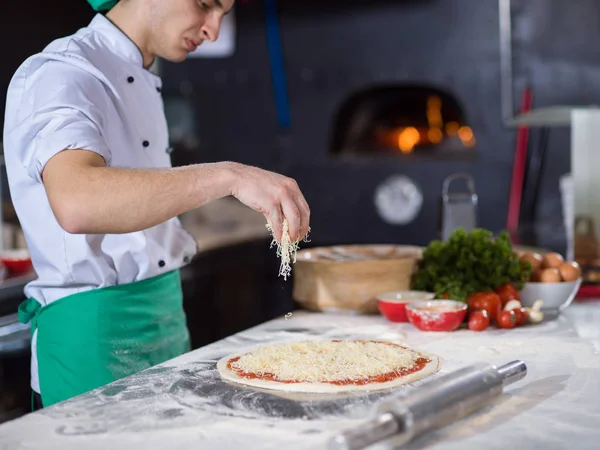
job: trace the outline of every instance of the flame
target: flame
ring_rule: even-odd
[[[473,137],[473,133],[471,128],[467,126],[463,126],[458,129],[458,135],[460,139],[464,142],[470,141]]]
[[[380,139],[388,145],[393,142],[402,153],[408,154],[413,152],[416,146],[420,144],[439,144],[446,138],[458,137],[465,147],[473,147],[476,141],[473,131],[470,127],[461,125],[456,121],[451,121],[445,124],[442,115],[442,106],[443,102],[439,96],[432,95],[427,98],[426,110],[426,114],[428,125],[420,129],[413,126],[391,130],[381,130]]]
[[[398,146],[402,153],[409,153],[413,151],[414,147],[420,140],[420,135],[417,129],[413,127],[407,127],[399,133],[398,138]]]
[[[427,117],[430,128],[441,128],[443,121],[441,112],[442,102],[440,98],[436,96],[430,96],[427,101]]]
[[[453,121],[446,123],[446,134],[451,137],[456,136],[457,133],[460,127],[458,123],[454,121]]]
[[[429,140],[432,144],[436,144],[441,142],[443,138],[443,133],[441,129],[437,127],[433,127],[435,128],[430,128],[427,135]]]
[[[461,126],[458,131],[458,135],[460,139],[466,147],[472,147],[474,146],[476,142],[474,134],[471,128],[467,126]]]

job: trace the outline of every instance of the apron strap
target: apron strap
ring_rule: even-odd
[[[18,311],[18,319],[20,323],[25,324],[31,322],[31,326],[32,332],[37,328],[37,322],[39,314],[42,309],[42,305],[37,301],[33,298],[29,298],[19,304]]]
[[[37,328],[38,317],[40,312],[42,308],[41,304],[33,298],[28,298],[19,304],[17,313],[19,322],[23,324],[31,323],[31,336],[33,339],[33,334]],[[31,395],[31,412],[35,411],[35,394],[32,388]]]

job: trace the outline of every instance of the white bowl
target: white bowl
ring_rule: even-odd
[[[538,300],[542,300],[542,311],[546,313],[553,313],[557,314],[571,304],[575,297],[583,280],[580,277],[578,280],[570,282],[555,282],[551,283],[537,282],[526,282],[524,287],[519,293],[523,307],[531,307]]]

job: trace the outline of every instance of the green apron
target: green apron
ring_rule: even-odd
[[[31,322],[31,336],[37,330],[37,350],[38,372],[42,402],[45,407],[89,391],[178,356],[190,350],[189,333],[186,325],[179,270],[132,283],[97,289],[71,295],[53,302],[43,307],[34,299],[30,298],[21,303],[18,313],[20,322],[25,323]]]

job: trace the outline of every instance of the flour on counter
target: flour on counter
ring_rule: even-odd
[[[417,331],[409,324],[393,324],[378,316],[351,317],[295,312],[292,318],[282,318],[250,329],[84,395],[0,426],[0,450],[90,450],[103,449],[120,450],[209,449],[213,450],[294,449],[325,450],[330,436],[337,431],[356,426],[369,416],[376,402],[394,393],[407,395],[428,379],[387,392],[322,396],[317,394],[287,394],[274,391],[268,392],[232,385],[221,380],[215,366],[221,357],[261,344],[297,340],[338,338],[388,340],[433,353],[443,358],[442,370],[435,377],[479,361],[501,364],[520,358],[528,365],[528,375],[525,379],[509,387],[496,404],[452,426],[422,438],[408,448],[437,448],[450,449],[503,448],[508,434],[514,442],[531,445],[522,448],[566,448],[577,435],[578,448],[586,448],[584,442],[597,443],[600,438],[597,420],[600,415],[600,359],[590,341],[579,339],[566,318],[532,327],[476,333],[467,330],[448,333],[426,333]]]

